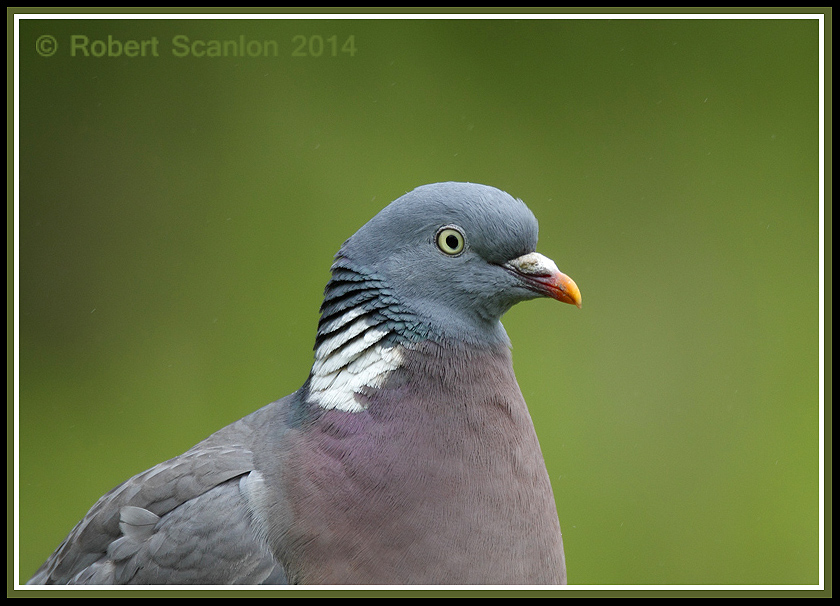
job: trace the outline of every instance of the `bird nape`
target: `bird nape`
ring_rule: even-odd
[[[225,427],[181,455],[140,473],[102,496],[30,580],[29,584],[349,584],[500,585],[565,584],[566,571],[562,537],[552,490],[533,424],[513,372],[509,341],[499,318],[515,303],[543,296],[580,306],[581,296],[576,284],[536,250],[538,226],[535,217],[522,201],[487,185],[448,182],[421,186],[389,204],[340,247],[325,291],[311,372],[298,390]]]

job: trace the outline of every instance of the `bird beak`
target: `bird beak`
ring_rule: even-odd
[[[527,286],[543,296],[547,296],[565,303],[573,304],[580,308],[582,300],[580,290],[572,279],[559,271],[555,263],[550,259],[536,252],[532,252],[507,262],[504,266],[523,280]]]

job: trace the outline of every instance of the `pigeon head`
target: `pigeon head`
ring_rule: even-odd
[[[523,202],[496,188],[478,184],[449,182],[421,186],[392,202],[345,242],[338,255],[338,267],[351,266],[354,270],[380,279],[402,309],[427,326],[433,334],[471,342],[496,339],[504,334],[499,321],[503,314],[518,302],[539,297],[548,297],[580,306],[581,298],[578,288],[572,280],[560,272],[552,261],[536,252],[538,224],[533,214]]]
[[[452,347],[510,344],[499,318],[519,301],[545,296],[580,306],[581,298],[575,282],[560,272],[551,260],[535,252],[538,228],[536,219],[524,203],[493,187],[466,183],[438,183],[417,188],[388,205],[343,244],[332,267],[332,277],[325,290],[315,347],[315,360],[307,384],[308,398],[323,408],[357,412],[364,409],[356,395],[365,389],[381,387],[391,372],[403,365],[405,352],[415,343],[429,340]]]

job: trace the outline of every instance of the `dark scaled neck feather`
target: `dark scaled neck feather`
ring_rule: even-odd
[[[346,258],[338,256],[331,268],[332,276],[325,289],[324,300],[320,309],[321,316],[319,322],[315,346],[316,351],[325,339],[332,337],[350,322],[358,318],[365,318],[370,327],[387,331],[394,342],[415,342],[439,337],[426,323],[422,321],[397,298],[393,294],[388,284],[382,279],[374,274],[356,269]]]
[[[355,413],[365,409],[357,400],[354,395],[366,387],[379,387],[391,372],[402,365],[406,346],[433,337],[427,325],[423,323],[395,297],[388,286],[381,278],[357,269],[344,257],[338,255],[331,269],[332,277],[325,290],[314,350],[315,360],[308,382],[308,400],[326,409],[337,409]]]

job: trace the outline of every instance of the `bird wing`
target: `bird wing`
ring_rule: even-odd
[[[272,554],[256,516],[253,495],[259,494],[262,477],[255,469],[253,453],[248,445],[261,409],[216,433],[183,454],[153,467],[131,478],[100,498],[28,583],[34,584],[287,584],[285,570]]]

